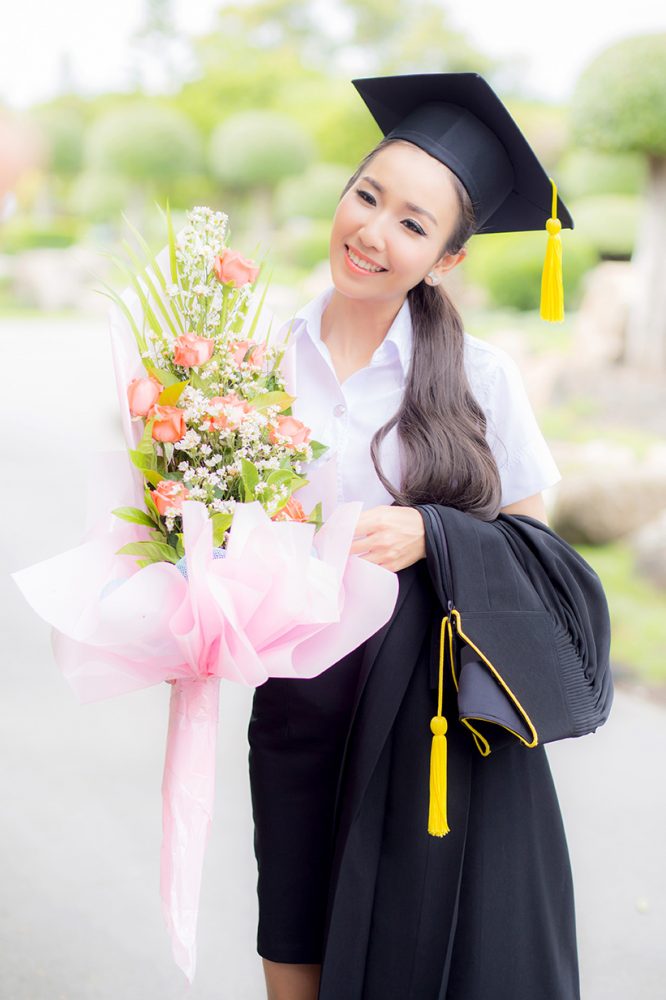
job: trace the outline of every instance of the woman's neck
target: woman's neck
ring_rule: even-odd
[[[374,352],[382,342],[404,302],[404,298],[399,303],[392,299],[384,301],[352,299],[340,294],[335,287],[321,317],[321,338],[329,350],[340,382],[368,364]]]

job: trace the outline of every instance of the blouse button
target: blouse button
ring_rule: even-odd
[[[340,403],[333,408],[333,412],[336,417],[341,417],[345,414],[347,409],[345,405]]]

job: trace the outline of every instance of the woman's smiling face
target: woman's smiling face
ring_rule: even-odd
[[[351,298],[384,300],[395,299],[399,301],[433,269],[441,271],[448,270],[463,258],[458,255],[439,255],[457,226],[460,208],[451,173],[446,166],[412,143],[400,140],[380,149],[339,202],[333,220],[330,243],[330,263],[333,282],[339,292]]]

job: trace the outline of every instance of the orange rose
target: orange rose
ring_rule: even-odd
[[[239,398],[237,394],[233,392],[223,396],[212,397],[208,402],[208,409],[205,414],[203,428],[208,431],[217,430],[238,429],[244,417],[252,408],[248,402]]]
[[[181,439],[186,433],[186,427],[183,410],[175,406],[155,404],[148,413],[148,417],[155,417],[152,432],[153,439],[162,442],[175,442]]]
[[[189,497],[189,491],[182,482],[164,479],[158,483],[156,488],[152,491],[151,496],[160,515],[166,515],[169,510],[174,510],[179,513],[182,511],[182,502]]]
[[[269,439],[272,444],[283,444],[290,449],[299,449],[309,441],[311,430],[299,420],[291,416],[278,416],[276,425],[269,426]],[[286,437],[287,441],[279,440]]]
[[[127,388],[127,393],[130,411],[133,416],[138,416],[145,417],[150,409],[156,402],[163,389],[162,385],[152,374],[150,377],[135,378],[129,384]]]
[[[299,501],[292,496],[282,508],[277,513],[272,516],[272,520],[277,521],[284,521],[307,522],[308,517]]]
[[[247,359],[247,363],[254,367],[259,368],[263,365],[266,353],[266,346],[252,341],[245,340],[243,341],[234,341],[229,344],[229,350],[234,361],[239,367],[249,350],[251,352]]]
[[[211,338],[200,337],[191,332],[187,332],[178,337],[174,345],[174,363],[182,367],[189,367],[198,366],[208,361],[213,354],[214,342]]]
[[[255,281],[260,270],[252,261],[245,258],[237,251],[226,249],[214,261],[214,271],[219,281],[224,284],[231,284],[237,288]]]

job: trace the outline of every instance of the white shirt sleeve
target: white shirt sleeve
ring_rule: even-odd
[[[486,437],[499,469],[502,489],[501,506],[508,505],[538,493],[559,481],[561,476],[550,450],[539,427],[518,366],[506,352],[466,334],[466,367],[472,390],[485,413],[487,422]]]

